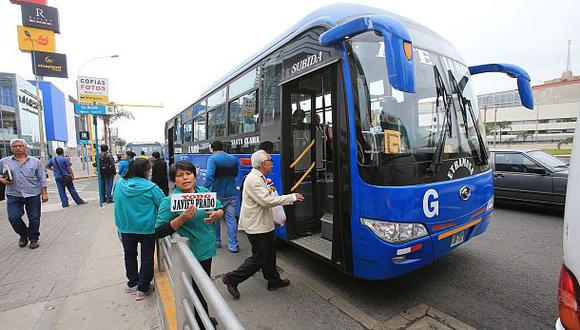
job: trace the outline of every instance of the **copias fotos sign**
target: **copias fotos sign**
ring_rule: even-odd
[[[209,192],[205,193],[193,193],[171,194],[171,212],[179,212],[184,211],[193,205],[196,209],[214,209],[216,206],[216,200],[217,196],[215,192]]]

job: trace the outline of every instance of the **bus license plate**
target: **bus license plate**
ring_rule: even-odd
[[[463,242],[464,241],[464,237],[465,231],[462,231],[458,233],[453,235],[452,234],[450,247],[453,247]]]

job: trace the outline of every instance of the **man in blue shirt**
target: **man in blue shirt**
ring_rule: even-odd
[[[217,192],[217,197],[223,206],[225,221],[227,225],[228,239],[228,250],[233,253],[239,252],[239,245],[237,239],[237,223],[235,215],[235,208],[238,194],[236,184],[236,180],[238,173],[238,163],[237,158],[223,151],[223,143],[218,140],[211,143],[212,156],[209,157],[207,164],[207,170],[204,183],[204,186],[213,192]],[[221,238],[220,221],[214,221],[216,237],[216,243],[217,247],[221,247],[222,243]]]
[[[39,247],[38,239],[40,235],[39,231],[41,212],[41,203],[47,202],[49,198],[47,188],[46,174],[41,162],[37,159],[27,155],[28,145],[23,139],[14,139],[10,141],[12,156],[5,157],[0,160],[0,182],[6,185],[7,207],[8,219],[16,233],[20,236],[19,247],[25,247],[30,239],[30,248],[34,249]],[[22,218],[25,209],[29,220],[29,224],[27,227]]]
[[[76,190],[73,183],[74,177],[71,161],[64,156],[64,150],[60,147],[56,149],[56,156],[50,159],[46,167],[48,169],[53,171],[62,206],[64,208],[69,207],[69,201],[66,192],[67,188],[71,196],[77,205],[81,205],[86,203],[79,195]],[[66,179],[63,179],[67,176],[71,177],[71,181],[67,184]]]

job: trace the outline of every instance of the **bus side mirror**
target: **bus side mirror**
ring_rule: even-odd
[[[517,79],[517,84],[521,102],[523,106],[533,111],[533,98],[532,91],[530,83],[530,78],[527,72],[523,69],[515,65],[509,64],[483,64],[485,65],[470,66],[469,69],[471,75],[490,72],[500,72],[505,73],[509,76]]]
[[[399,91],[415,93],[415,73],[412,42],[409,34],[406,28],[398,19],[380,15],[369,15],[355,19],[337,26],[321,34],[319,38],[320,43],[326,46],[333,45],[351,38],[367,31],[374,31],[378,32],[382,35],[385,47],[384,47],[387,70],[390,85]]]

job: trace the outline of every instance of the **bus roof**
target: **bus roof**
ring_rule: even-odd
[[[270,54],[284,45],[295,37],[313,27],[320,26],[330,28],[364,15],[386,15],[394,17],[402,21],[404,25],[412,30],[412,39],[419,35],[436,39],[440,42],[446,43],[448,47],[454,49],[449,42],[430,29],[418,23],[388,11],[368,6],[353,4],[335,4],[322,7],[312,12],[260,50],[251,56],[239,65],[206,89],[195,102],[189,105],[186,109],[190,107],[200,100],[208,96],[218,88],[245,71],[250,68]],[[176,116],[182,113],[182,109]]]

